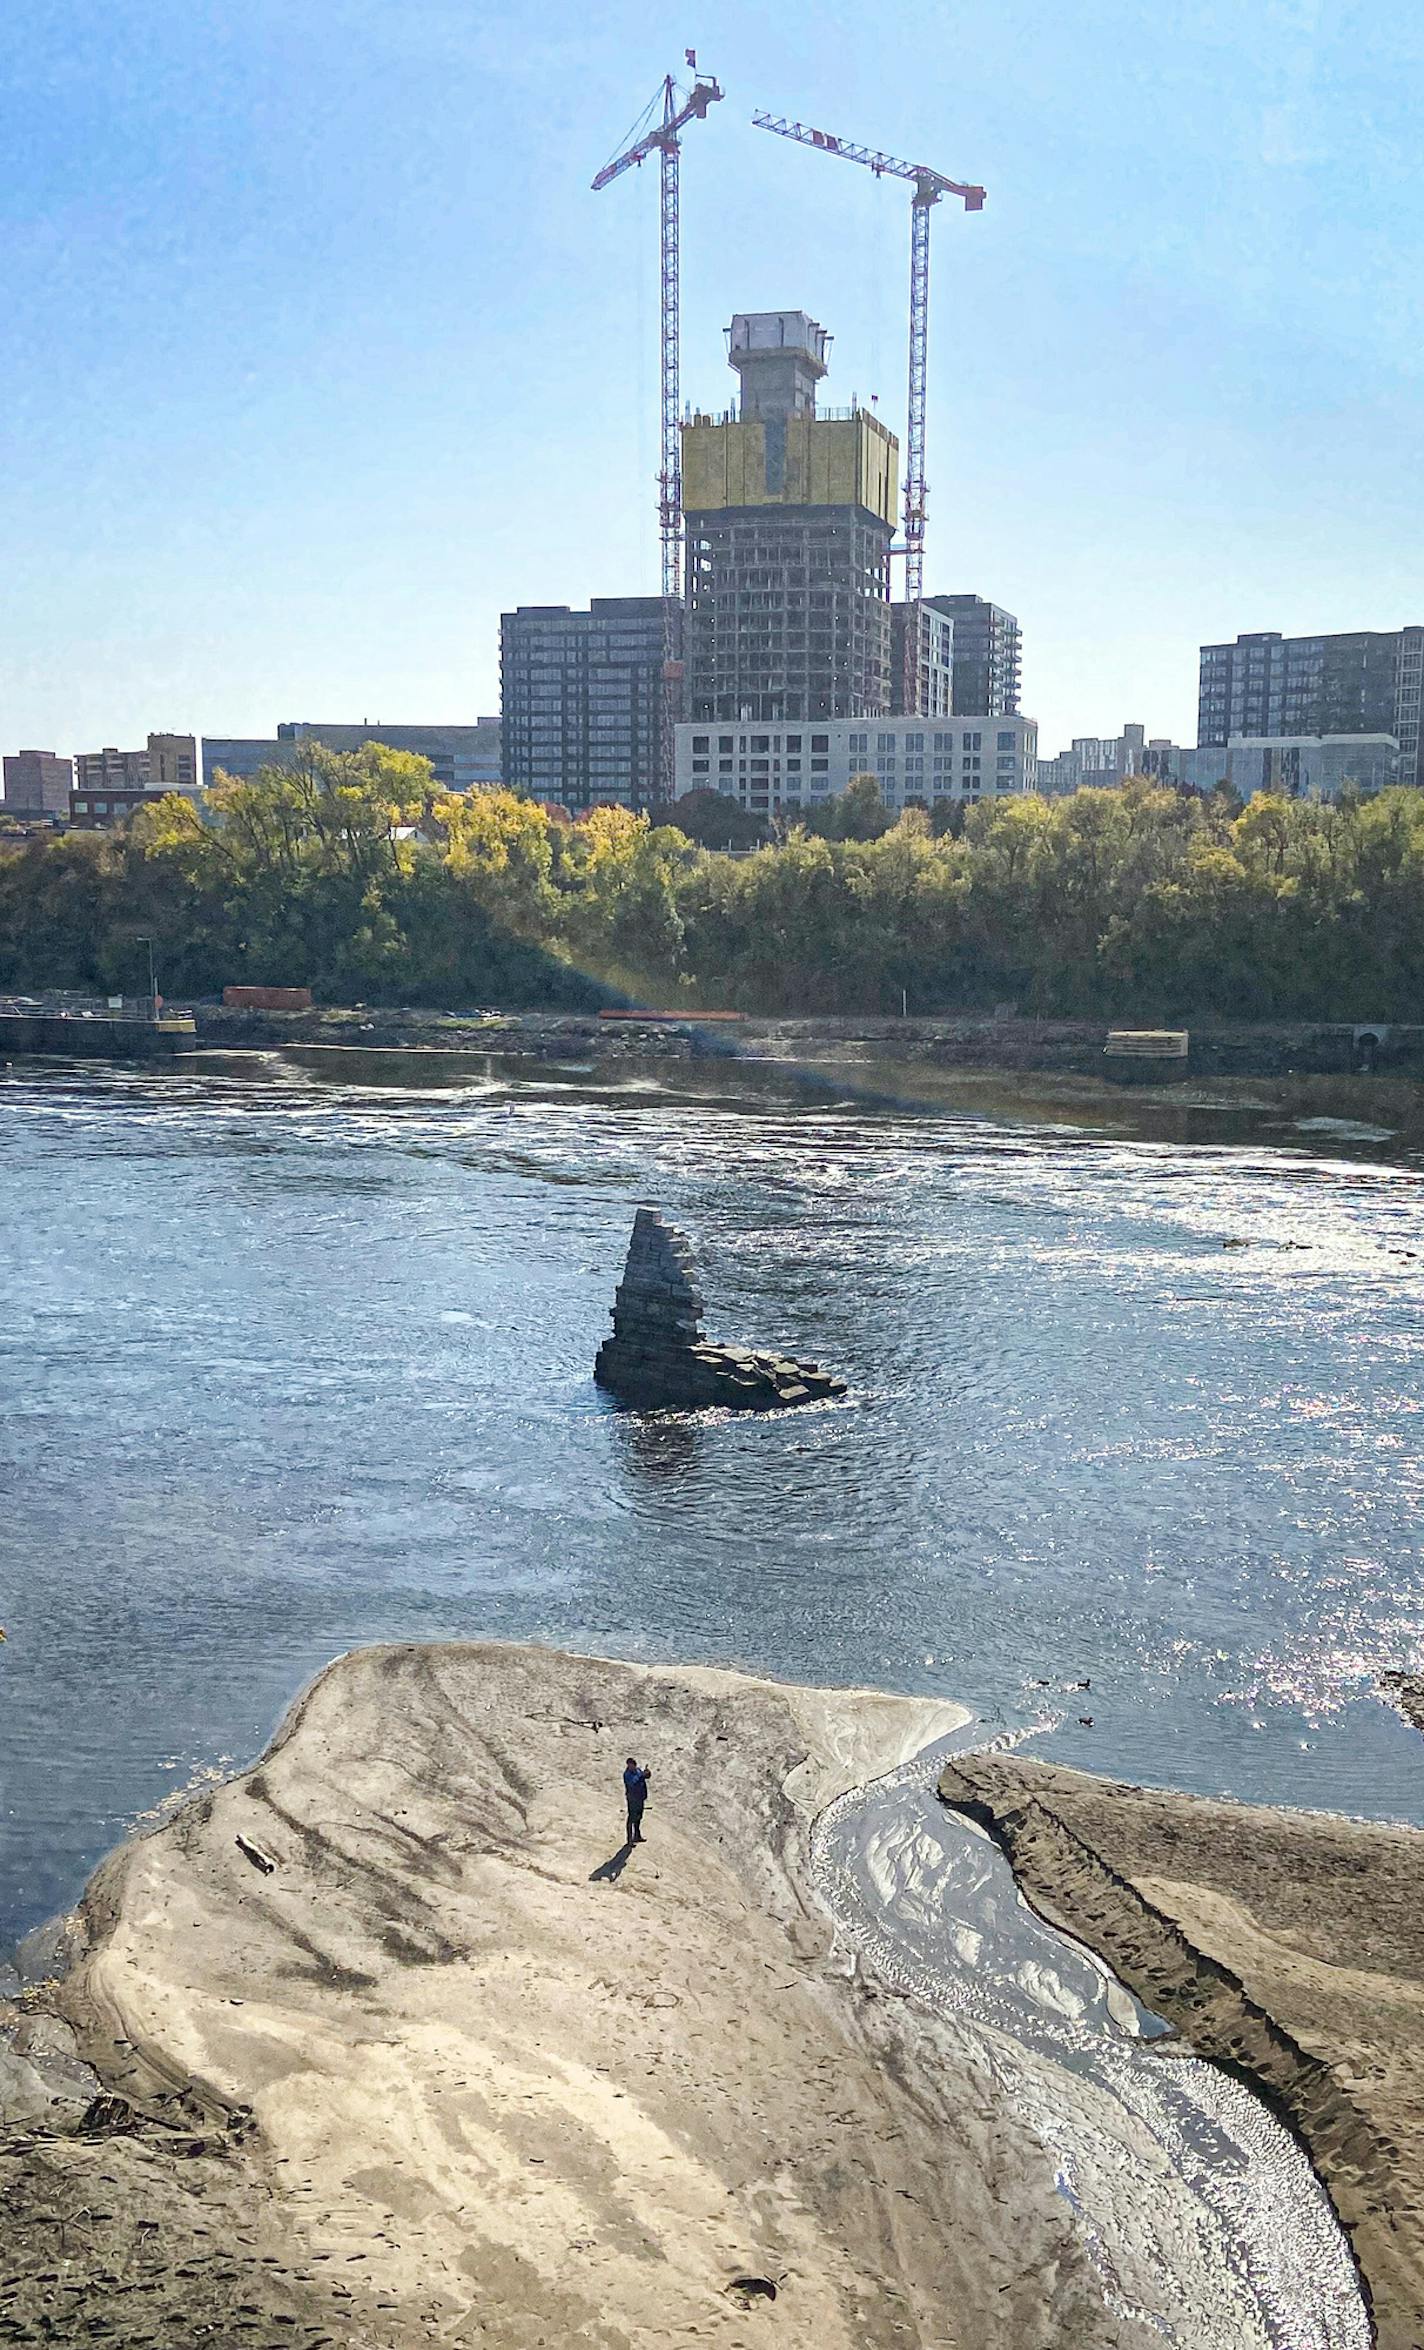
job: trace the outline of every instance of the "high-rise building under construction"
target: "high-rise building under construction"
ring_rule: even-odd
[[[890,550],[898,504],[898,443],[873,411],[858,406],[817,413],[816,386],[826,374],[827,333],[803,311],[737,314],[728,333],[728,359],[740,380],[740,405],[724,415],[694,414],[682,429],[682,499],[686,530],[685,717],[694,722],[809,720],[881,714],[891,707]]]

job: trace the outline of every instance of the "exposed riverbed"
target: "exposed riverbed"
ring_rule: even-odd
[[[990,2070],[999,2096],[1025,2123],[1053,2164],[1059,2192],[1078,2218],[1107,2303],[1179,2349],[1366,2350],[1372,2335],[1353,2257],[1328,2199],[1299,2144],[1242,2082],[1159,2036],[1161,2028],[1087,1950],[1031,1913],[1017,1893],[1008,1863],[982,1831],[938,1800],[935,1783],[945,1760],[979,1742],[971,1728],[834,1803],[818,1822],[812,1857],[815,1883],[847,1937],[879,1975],[941,2015]]]
[[[1370,2328],[1346,2242],[1299,2148],[1247,2088],[1168,2041],[1084,1949],[1026,1912],[995,1847],[934,1798],[940,1767],[984,1741],[953,1702],[784,1686],[713,1671],[631,1668],[524,1647],[370,1649],[339,1661],[301,1698],[261,1764],[109,1860],[86,1896],[87,1945],[58,1999],[118,2116],[60,2141],[31,2126],[0,2141],[0,2324],[26,2344],[101,2319],[118,2344],[241,2331],[259,2345],[356,2337],[387,2350],[480,2334],[494,2343],[745,2341],[738,2319],[763,2294],[789,2350],[937,2349],[952,2334],[1004,2350],[1365,2350]],[[630,1746],[653,1765],[646,1843],[621,1846],[621,1755]],[[1405,2280],[1392,2278],[1389,2350],[1413,2339]]]

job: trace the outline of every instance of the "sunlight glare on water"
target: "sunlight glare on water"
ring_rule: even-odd
[[[1194,1146],[1032,1123],[887,1111],[738,1074],[617,1082],[500,1070],[458,1088],[340,1089],[269,1062],[247,1074],[26,1071],[0,1092],[0,1163],[12,1278],[5,1330],[4,1839],[0,1935],[55,1909],[132,1817],[212,1761],[251,1756],[306,1675],[361,1640],[494,1635],[954,1695],[993,1725],[1048,1707],[1063,1725],[1040,1749],[1101,1771],[1244,1797],[1424,1819],[1424,1777],[1414,1740],[1370,1691],[1380,1668],[1424,1660],[1420,1543],[1424,1185],[1415,1167],[1258,1142]],[[646,1419],[614,1412],[589,1378],[636,1204],[663,1206],[697,1242],[714,1335],[790,1347],[847,1375],[849,1403],[768,1419]]]

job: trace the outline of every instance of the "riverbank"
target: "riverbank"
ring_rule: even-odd
[[[627,1667],[526,1649],[466,1645],[362,1650],[331,1667],[298,1703],[261,1764],[115,1855],[93,1879],[82,1907],[88,1948],[53,2000],[101,2086],[79,2128],[58,2136],[35,2116],[0,2139],[0,2339],[285,2343],[546,2345],[781,2342],[805,2350],[897,2350],[969,2339],[1006,2350],[1136,2350],[1148,2331],[1108,2309],[1049,2155],[949,2028],[856,1966],[809,1887],[811,1823],[838,1793],[881,1774],[967,1718],[946,1702],[774,1686],[723,1672]],[[654,1769],[646,1844],[623,1848],[620,1772],[630,1750]]]
[[[988,1014],[815,1016],[785,1015],[699,1023],[696,1010],[641,1021],[633,1012],[608,1021],[591,1012],[477,1010],[463,1013],[420,1007],[321,1007],[288,1013],[204,1003],[194,1007],[199,1039],[210,1044],[344,1043],[374,1049],[491,1050],[534,1057],[559,1057],[571,1047],[639,1058],[717,1056],[844,1062],[891,1057],[961,1068],[1099,1076],[1108,1027],[1122,1022]],[[1384,1077],[1424,1079],[1424,1028],[1379,1027],[1375,1044],[1362,1048],[1356,1024],[1314,1022],[1191,1026],[1187,1078],[1361,1075],[1363,1054]]]
[[[416,1009],[318,1009],[288,1016],[203,1005],[196,1013],[199,1050],[281,1050],[297,1064],[333,1077],[385,1064],[385,1080],[429,1081],[492,1055],[511,1064],[585,1065],[609,1073],[631,1064],[737,1064],[754,1069],[784,1069],[852,1091],[865,1101],[994,1114],[1006,1098],[1051,1118],[1081,1112],[1091,1121],[1274,1117],[1318,1133],[1338,1124],[1384,1140],[1424,1141],[1424,1031],[1396,1031],[1376,1069],[1358,1068],[1353,1029],[1345,1026],[1246,1026],[1192,1031],[1192,1055],[1178,1080],[1127,1085],[1103,1075],[1104,1023],[988,1018],[778,1018],[699,1026],[693,1014],[677,1022],[602,1021],[592,1015],[527,1012],[461,1015]]]
[[[1331,2195],[1369,2287],[1380,2350],[1416,2350],[1424,2332],[1424,1836],[1415,1830],[1159,1793],[1016,1758],[973,1756],[952,1762],[940,1781],[942,1796],[988,1826],[1038,1914],[1081,1939],[1201,2054],[1242,2074],[1295,2130]]]

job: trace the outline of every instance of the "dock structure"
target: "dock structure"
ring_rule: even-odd
[[[1190,1056],[1190,1036],[1186,1030],[1109,1030],[1104,1049],[1104,1076],[1119,1083],[1168,1081],[1186,1076]]]
[[[196,1023],[191,1012],[144,1014],[105,1009],[93,1011],[12,1003],[0,1005],[0,1063],[9,1057],[92,1058],[153,1061],[171,1058],[196,1048]]]
[[[704,1299],[696,1280],[691,1244],[654,1209],[642,1206],[637,1212],[623,1275],[615,1296],[612,1334],[599,1349],[594,1374],[597,1383],[624,1403],[639,1408],[768,1410],[841,1397],[847,1393],[845,1381],[815,1364],[770,1352],[737,1348],[706,1339],[703,1328]]]

